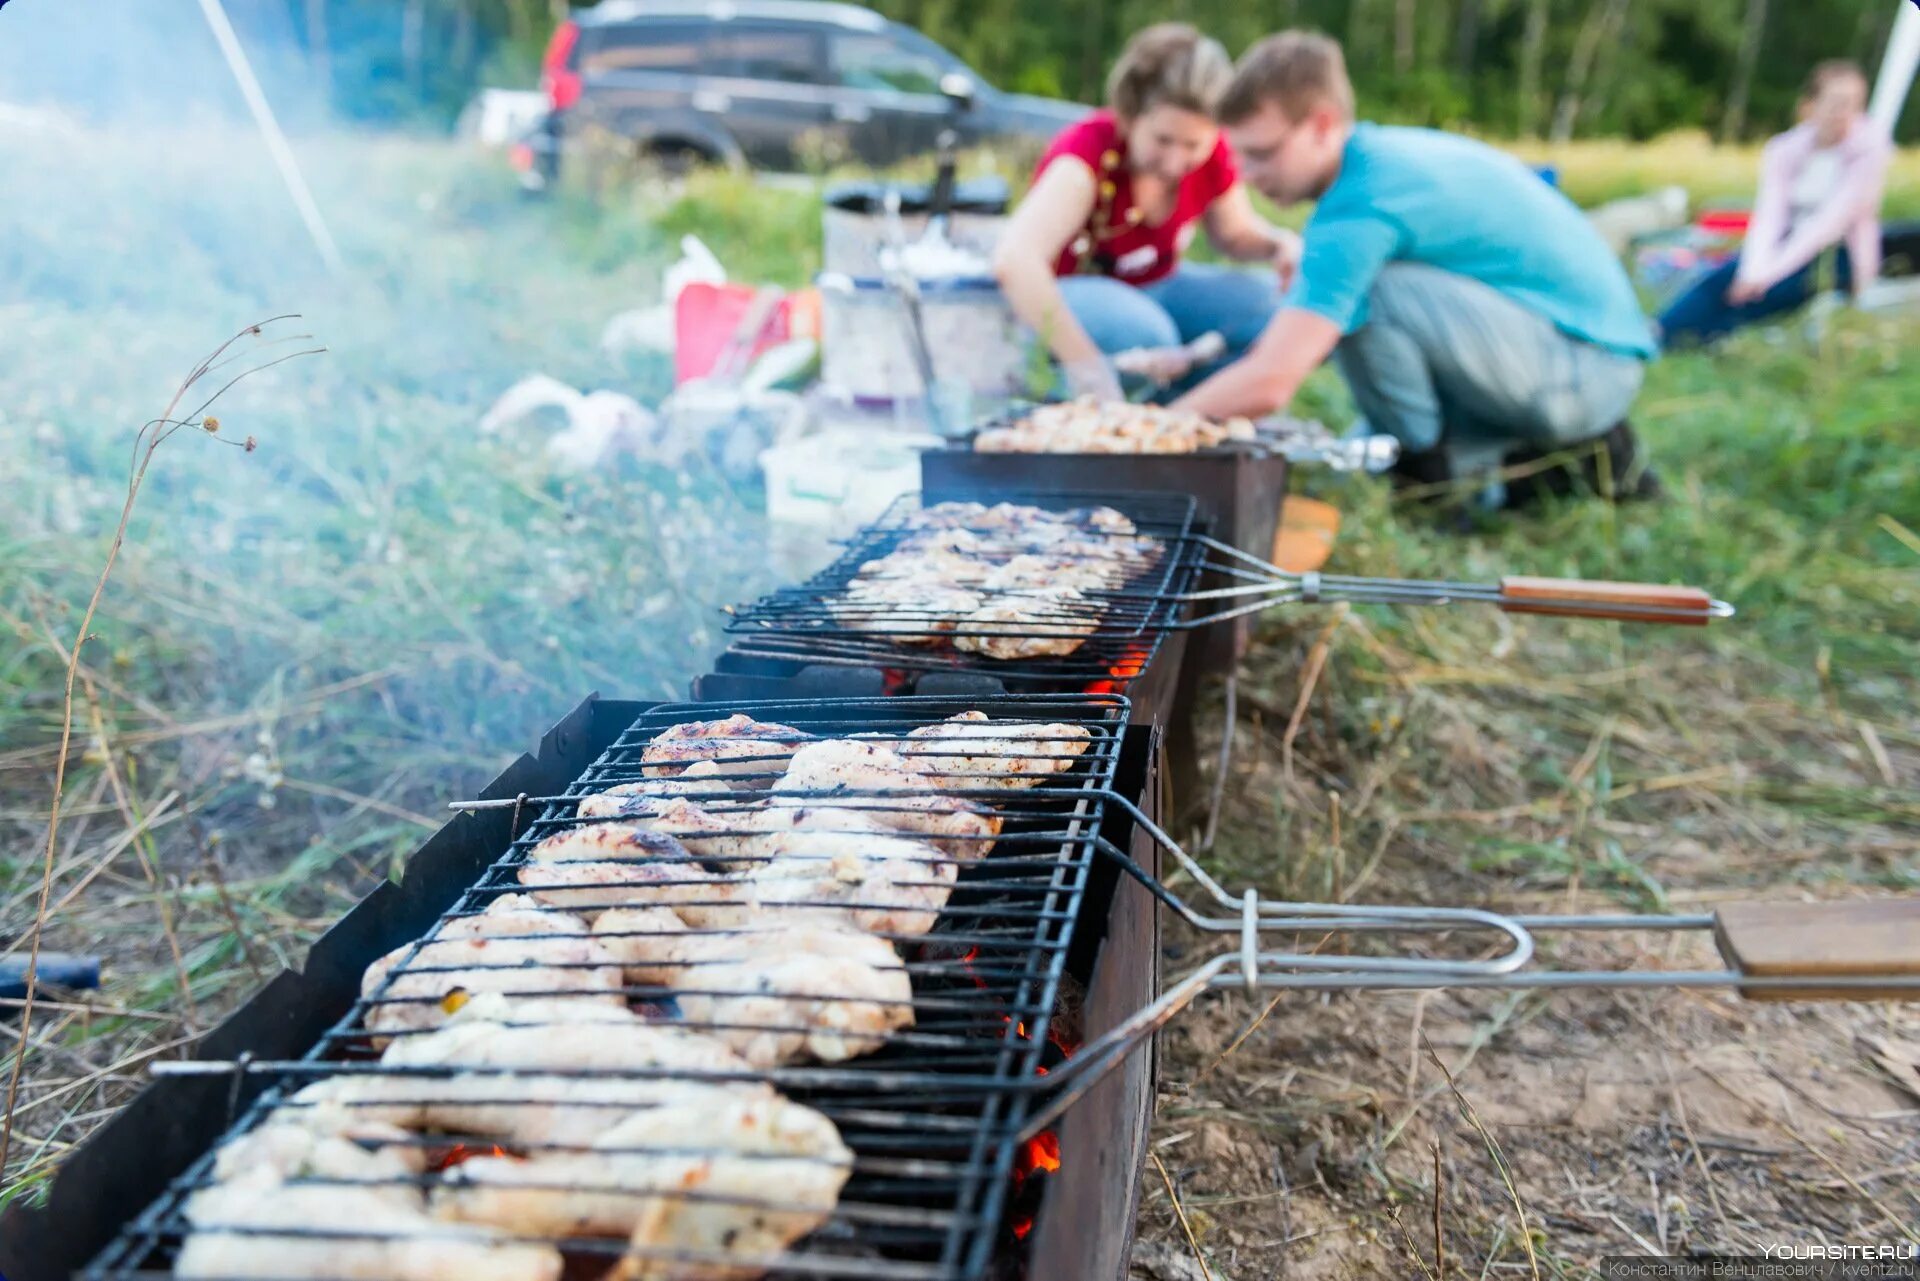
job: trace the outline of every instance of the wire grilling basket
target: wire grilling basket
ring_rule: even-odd
[[[317,1198],[401,1184],[446,1205],[475,1194],[467,1173],[537,1158],[594,1156],[604,1166],[547,1165],[555,1174],[517,1181],[517,1191],[565,1199],[585,1220],[642,1200],[653,1215],[726,1214],[757,1223],[798,1215],[818,1224],[801,1242],[752,1247],[753,1237],[653,1243],[553,1225],[485,1236],[489,1251],[547,1250],[607,1277],[829,1277],[964,1281],[984,1275],[997,1240],[1015,1154],[1040,1069],[1129,711],[1126,700],[1105,695],[990,699],[834,699],[659,707],[639,718],[564,795],[456,804],[455,809],[512,808],[517,839],[418,941],[402,949],[346,1015],[299,1061],[156,1064],[156,1074],[228,1074],[269,1086],[235,1121],[226,1144],[319,1108],[308,1087],[398,1091],[433,1120],[399,1134],[370,1123],[354,1139],[371,1154],[405,1158],[382,1176],[309,1170],[293,1187],[342,1210],[303,1227],[227,1220],[226,1237],[267,1237],[276,1251],[363,1250],[419,1240],[474,1254],[474,1228],[460,1221],[387,1224]],[[537,1041],[587,1029],[571,1052],[515,1038],[515,1015],[487,1012],[490,991],[511,992],[514,1001],[634,1001],[663,1027],[719,1038],[853,1037],[828,1011],[886,1007],[887,996],[813,988],[805,1014],[699,1012],[692,998],[741,995],[720,981],[635,981],[627,966],[606,983],[584,959],[549,969],[558,981],[517,983],[515,956],[450,963],[434,954],[503,897],[557,896],[521,911],[550,914],[554,927],[515,935],[510,944],[570,943],[560,919],[588,908],[583,893],[619,906],[627,889],[682,891],[674,903],[732,907],[684,857],[666,853],[623,861],[624,875],[581,888],[570,859],[533,860],[533,850],[554,835],[619,826],[618,814],[581,815],[581,797],[627,786],[672,791],[677,781],[640,758],[661,731],[731,712],[821,740],[913,747],[937,771],[942,797],[994,813],[992,837],[951,835],[939,847],[959,872],[930,925],[902,914],[867,931],[895,947],[910,988],[911,1024],[888,1030],[878,1051],[842,1062],[612,1065],[604,1045],[642,1033],[591,1023],[533,1028]],[[895,814],[908,799],[889,787],[767,790],[796,741],[772,737],[730,753],[699,780],[742,790],[702,797],[721,822],[707,836],[755,832],[750,819],[781,806],[828,811],[812,831],[837,842],[873,839],[863,815]],[[723,1127],[730,1089],[768,1092],[827,1119],[845,1148],[801,1155],[749,1150],[688,1125],[653,1139],[604,1139],[650,1090],[693,1091],[670,1106]],[[213,1210],[190,1222],[192,1198],[222,1184],[218,1151],[196,1162],[83,1273],[89,1281],[166,1274]],[[1028,743],[1021,758],[1039,781],[1011,791],[977,738],[941,729],[950,717],[978,711],[994,722],[1039,725],[1066,738]],[[899,908],[902,894],[943,879],[930,861],[841,892],[785,896],[781,911],[828,914]],[[604,1110],[605,1126],[533,1140],[501,1128],[528,1108]],[[633,1192],[634,1161],[722,1172],[709,1183]],[[509,1061],[426,1054],[417,1048],[462,1027],[479,1043],[519,1046]],[[725,947],[752,941],[744,925],[720,920],[687,932]],[[818,1180],[845,1179],[836,1198],[808,1192]],[[987,857],[969,858],[965,842],[992,840]],[[753,1177],[754,1162],[771,1162],[779,1177]]]
[[[1122,581],[1065,597],[1040,589],[1010,589],[1005,597],[1018,602],[1017,621],[990,621],[964,587],[938,578],[949,570],[937,556],[911,564],[884,594],[863,596],[861,585],[887,557],[911,551],[931,527],[976,537],[960,567],[963,574],[1015,560],[1023,554],[1022,536],[1006,505],[991,509],[975,504],[924,505],[915,494],[900,498],[882,518],[856,535],[840,559],[812,579],[732,610],[726,630],[739,636],[733,651],[744,656],[911,668],[964,667],[1035,680],[1139,675],[1169,631],[1201,629],[1232,619],[1294,604],[1490,605],[1508,612],[1698,626],[1733,615],[1733,607],[1694,587],[1514,576],[1490,583],[1293,574],[1197,530],[1191,498],[1158,494],[1055,493],[1008,496],[1008,506],[1041,508],[1071,522],[1094,551],[1060,557],[1099,556],[1102,543],[1148,539],[1150,551]],[[1098,527],[1089,516],[1103,509],[1121,512],[1132,524],[1124,533]],[[1194,586],[1201,573],[1213,573],[1228,585],[1203,589]]]

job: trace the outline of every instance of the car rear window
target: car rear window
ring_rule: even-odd
[[[589,76],[612,71],[697,72],[702,70],[710,25],[692,23],[640,22],[582,30],[580,70]]]

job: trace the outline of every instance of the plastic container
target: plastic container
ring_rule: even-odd
[[[920,489],[920,452],[939,443],[934,438],[881,432],[869,429],[833,428],[767,449],[759,457],[765,480],[768,517],[773,522],[812,527],[832,537],[849,533],[878,517],[899,495]]]
[[[709,376],[752,314],[761,291],[748,285],[693,282],[681,289],[674,301],[675,359],[676,384]],[[774,346],[799,338],[816,338],[819,334],[819,302],[811,290],[781,298],[767,313],[757,335],[745,335],[750,341],[742,366]]]
[[[897,293],[881,279],[823,273],[818,282],[822,300],[823,382],[861,403],[880,404],[902,397],[925,400],[927,392],[912,348],[905,305]],[[920,282],[921,312],[937,380],[966,386],[975,400],[994,404],[1025,392],[1029,349],[1026,335],[991,277],[960,277]]]

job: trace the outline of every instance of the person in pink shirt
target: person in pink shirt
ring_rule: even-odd
[[[1831,59],[1815,66],[1802,99],[1802,123],[1767,143],[1752,220],[1740,254],[1691,285],[1659,318],[1664,343],[1669,348],[1709,343],[1742,326],[1790,312],[1810,300],[1819,287],[1817,264],[1826,250],[1836,247],[1832,284],[1857,296],[1877,279],[1881,255],[1880,202],[1893,143],[1866,114],[1868,87],[1864,72],[1852,61]]]

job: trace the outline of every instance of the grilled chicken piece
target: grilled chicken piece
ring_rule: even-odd
[[[663,948],[687,932],[687,926],[672,908],[654,906],[612,908],[599,914],[593,925],[594,938],[622,964],[624,980],[629,986],[666,986],[677,976],[678,968],[656,964]]]
[[[450,1228],[427,1217],[423,1192],[413,1181],[425,1167],[423,1149],[408,1144],[406,1132],[356,1119],[348,1109],[326,1111],[322,1129],[289,1123],[281,1113],[224,1146],[215,1161],[213,1186],[195,1192],[184,1205],[191,1228],[174,1269],[182,1277],[326,1278],[344,1281],[557,1281],[563,1261],[555,1248],[503,1242],[484,1230]],[[338,1236],[308,1236],[315,1228],[338,1231]],[[275,1229],[298,1235],[275,1236]]]
[[[793,927],[756,937],[750,934],[731,942],[736,953],[744,942],[757,951],[733,963],[716,962],[684,968],[675,983],[682,1017],[730,1046],[756,1068],[769,1069],[801,1060],[840,1062],[879,1050],[893,1031],[913,1023],[911,984],[900,959],[883,939],[851,931]]]
[[[653,829],[679,841],[687,850],[720,871],[735,874],[751,872],[765,856],[755,859],[756,842],[762,833],[789,829],[793,824],[770,814],[761,802],[710,807],[680,798],[664,805],[652,822]]]
[[[953,642],[955,649],[1005,661],[1067,656],[1077,651],[1098,628],[1098,615],[1064,608],[1085,599],[1075,589],[1063,588],[1045,598],[1038,595],[1003,595],[958,622]]]
[[[624,861],[696,865],[692,854],[671,832],[660,830],[660,816],[691,804],[682,798],[661,799],[647,818],[639,821],[601,822],[571,825],[535,844],[529,852],[529,862],[587,862]]]
[[[749,1065],[718,1040],[672,1025],[646,1022],[624,1008],[549,1008],[540,1010],[541,1023],[515,1024],[527,1007],[493,994],[476,997],[446,1024],[432,1033],[396,1039],[380,1061],[397,1072],[341,1075],[307,1086],[275,1114],[285,1123],[323,1131],[338,1127],[342,1108],[364,1124],[483,1137],[518,1146],[588,1145],[629,1112],[698,1097],[714,1083],[619,1075],[648,1068],[686,1075],[746,1073]],[[771,1096],[769,1086],[745,1082],[724,1085],[749,1097]],[[454,1076],[417,1072],[424,1068],[454,1070]],[[556,1069],[585,1075],[551,1075]]]
[[[994,570],[982,584],[983,592],[1030,592],[1058,588],[1070,588],[1081,591],[1119,586],[1126,576],[1110,559],[1024,553],[1013,557]]]
[[[738,878],[712,875],[696,862],[651,864],[634,862],[562,863],[525,864],[517,874],[519,882],[541,901],[572,909],[595,921],[608,910],[636,907],[669,907],[691,923],[694,913],[723,912],[745,901]]]
[[[778,906],[798,922],[825,927],[918,934],[930,929],[957,879],[957,866],[925,842],[903,837],[874,818],[855,810],[795,803],[767,809],[756,818],[757,833],[706,840],[711,856],[749,866],[752,874],[722,883],[726,893],[709,895],[704,902],[676,901],[671,905],[686,923],[700,929],[732,929],[752,917],[760,906]]]
[[[577,1005],[544,1013],[538,1023],[524,1018],[522,1003],[495,995],[474,996],[448,1024],[430,1035],[409,1038],[388,1049],[381,1062],[401,1067],[454,1067],[534,1071],[559,1068],[613,1072],[638,1068],[658,1068],[689,1074],[731,1073],[744,1070],[745,1064],[717,1040],[677,1026],[648,1020],[622,1008]]]
[[[789,920],[821,928],[861,930],[884,935],[917,936],[930,931],[950,895],[957,876],[957,864],[916,853],[910,857],[877,858],[846,851],[825,861],[817,857],[776,860],[757,875],[743,880],[747,910],[713,918],[708,925],[735,925],[759,912],[775,911]],[[930,848],[919,842],[902,841],[898,844],[930,853]]]
[[[831,856],[852,840],[899,835],[897,831],[879,816],[859,808],[837,808],[833,800],[803,801],[790,796],[774,803],[753,808],[708,809],[685,801],[672,802],[656,820],[657,830],[670,828],[673,836],[699,857],[725,873],[753,875],[771,861],[791,853]]]
[[[851,1168],[851,1155],[831,1122],[819,1113],[774,1094],[751,1097],[709,1086],[704,1095],[633,1113],[617,1122],[584,1151],[539,1153],[526,1158],[478,1157],[453,1168],[431,1198],[434,1213],[444,1219],[485,1223],[528,1236],[629,1236],[644,1228],[651,1244],[685,1249],[720,1248],[724,1236],[741,1255],[774,1251],[819,1225],[832,1211]]]
[[[844,796],[851,810],[891,829],[927,840],[942,852],[967,862],[986,857],[1002,827],[1002,820],[982,806],[968,800],[942,795],[931,782],[890,747],[869,740],[830,739],[811,744],[796,752],[782,778],[773,787],[774,794],[811,793],[813,807],[833,807],[837,798]]]
[[[576,915],[497,905],[485,913],[448,921],[430,941],[402,946],[375,961],[363,974],[361,998],[373,1003],[364,1020],[369,1031],[380,1034],[436,1028],[449,1016],[446,1001],[451,994],[489,992],[533,995],[545,1000],[623,1005],[623,986],[617,957],[586,936],[586,923]]]
[[[932,645],[953,628],[956,619],[977,610],[985,599],[973,590],[945,584],[929,576],[915,579],[855,579],[843,594],[829,601],[827,606],[838,622],[859,631],[892,637],[899,644]]]
[[[696,1082],[622,1077],[613,1074],[637,1065],[623,1063],[609,1067],[607,1076],[586,1076],[533,1072],[471,1071],[451,1075],[402,1076],[359,1074],[331,1078],[301,1090],[290,1103],[295,1111],[317,1104],[337,1104],[403,1129],[479,1137],[510,1146],[586,1146],[631,1111],[700,1097],[697,1092],[712,1087]],[[602,1029],[586,1025],[538,1025],[528,1029],[579,1047]],[[726,1059],[735,1071],[750,1071],[743,1061],[728,1053]]]
[[[603,792],[580,798],[576,813],[583,819],[612,818],[642,821],[652,818],[664,799],[683,796],[728,794],[734,789],[720,776],[725,771],[714,760],[695,762],[673,779],[650,779],[617,785]]]
[[[600,823],[572,827],[535,845],[516,875],[519,883],[541,904],[574,909],[590,919],[610,908],[698,904],[715,908],[739,900],[731,881],[708,872],[685,845],[667,833],[651,830],[657,819],[645,825],[624,822]],[[687,803],[672,799],[662,804],[662,810]]]
[[[1058,511],[1004,502],[989,507],[975,502],[945,502],[923,508],[903,520],[903,527],[912,530],[957,530],[1021,534],[1038,527],[1058,526],[1073,530],[1090,527],[1104,533],[1133,534],[1138,532],[1132,521],[1111,507]]]
[[[991,720],[984,712],[969,710],[937,724],[911,731],[896,749],[905,763],[942,787],[962,789],[1021,789],[1047,782],[1052,775],[1068,772],[1090,744],[1091,734],[1085,727],[1060,723],[1045,724]]]
[[[795,924],[776,912],[743,921],[737,929],[719,933],[654,933],[635,938],[628,954],[628,981],[660,982],[673,990],[686,1022],[734,1049],[756,1067],[769,1068],[804,1059],[837,1062],[878,1050],[893,1030],[913,1024],[912,991],[907,973],[892,945],[866,932]]]
[[[695,763],[705,761],[721,763],[724,774],[745,785],[754,785],[758,776],[778,776],[794,746],[812,737],[803,731],[785,725],[758,722],[744,715],[735,715],[722,720],[676,724],[656,736],[642,752],[643,772],[650,777],[679,776]]]
[[[174,1264],[174,1275],[187,1278],[314,1279],[328,1281],[559,1281],[563,1260],[556,1247],[503,1240],[488,1229],[447,1225],[430,1218],[421,1207],[419,1189],[284,1183],[255,1172],[202,1190],[189,1199],[186,1214],[193,1225]]]
[[[270,1114],[262,1124],[222,1144],[216,1157],[212,1179],[219,1183],[245,1176],[270,1177],[281,1182],[310,1178],[396,1182],[400,1187],[426,1169],[425,1150],[409,1144],[409,1134],[397,1127],[356,1117],[350,1109],[334,1106],[326,1117],[311,1117],[312,1124],[291,1124],[281,1114]]]

